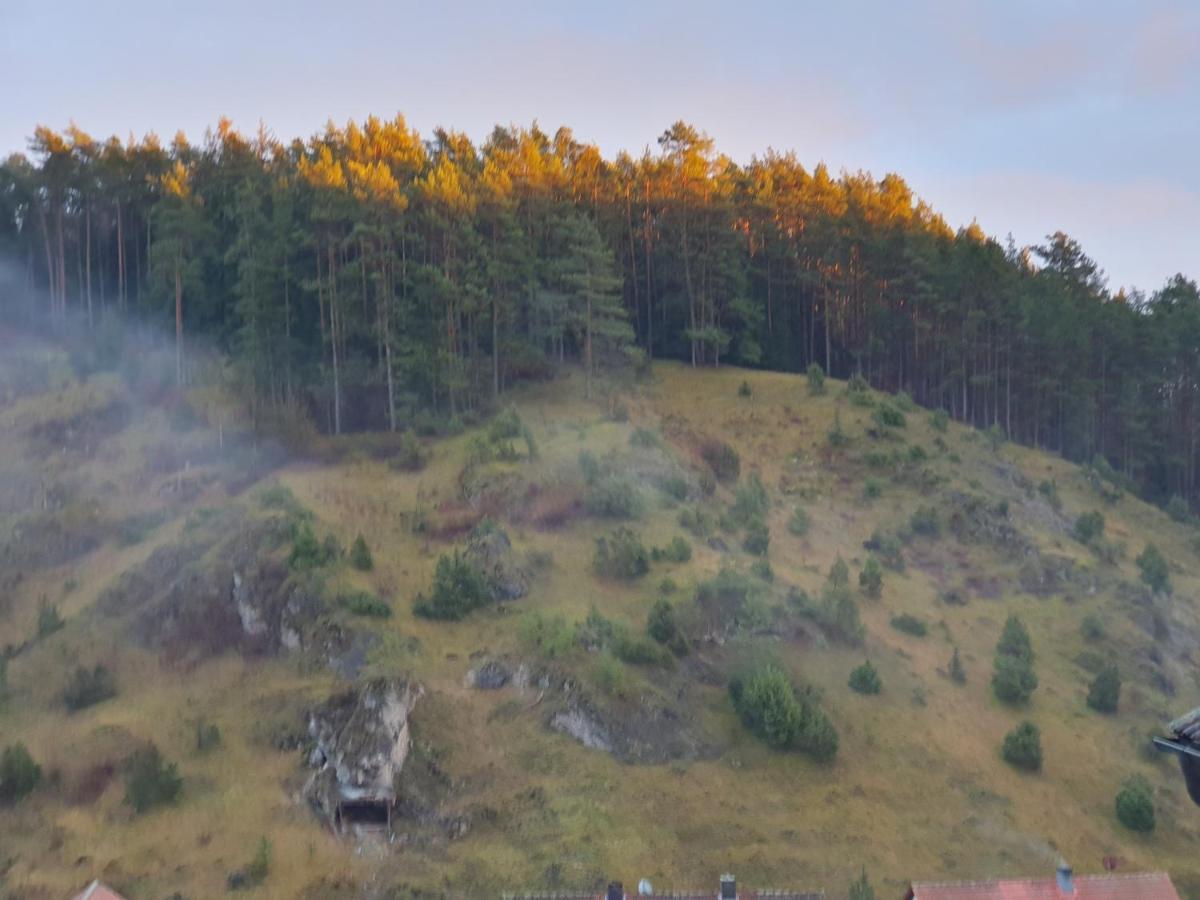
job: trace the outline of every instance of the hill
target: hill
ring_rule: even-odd
[[[1197,529],[1135,498],[1117,475],[1012,444],[863,385],[829,379],[817,394],[803,376],[664,363],[623,391],[588,401],[580,370],[511,391],[512,407],[409,435],[305,436],[299,448],[256,438],[246,409],[208,377],[180,391],[170,348],[127,348],[116,367],[92,366],[57,345],[8,332],[0,382],[0,642],[8,646],[0,744],[23,743],[44,772],[40,787],[0,815],[0,883],[8,897],[59,896],[97,876],[135,897],[218,896],[270,841],[262,897],[482,896],[508,889],[593,886],[612,876],[684,888],[734,870],[745,883],[818,886],[839,897],[864,865],[880,893],[898,895],[909,880],[1044,873],[1061,853],[1084,873],[1114,855],[1125,870],[1168,869],[1185,892],[1200,892],[1199,821],[1173,765],[1148,750],[1148,734],[1197,700]],[[395,844],[332,835],[307,801],[309,716],[339,691],[386,677],[419,682]],[[745,726],[730,695],[767,667],[784,671],[807,717],[823,713],[838,733],[834,758],[771,746]],[[1028,628],[1038,686],[1024,705],[1003,704],[992,691],[993,654],[1009,615]],[[127,800],[129,760],[153,741],[182,783],[174,800],[138,814]],[[455,621],[414,614],[421,600],[436,610],[439,559],[483,573],[480,604]],[[1114,816],[1114,795],[1132,774],[1149,780],[1158,821],[1152,834],[1129,832]],[[1041,729],[1042,769],[1027,773],[1000,757],[1005,735],[1027,719]],[[71,712],[63,694],[78,667],[109,671],[116,695]],[[1089,683],[1112,660],[1123,681],[1116,713],[1088,708]],[[1170,592],[1148,588],[1136,560],[1151,543],[1166,560]],[[647,619],[658,600],[667,600],[677,638],[647,636]],[[879,672],[880,693],[857,693],[847,681],[865,659]],[[861,616],[862,634],[832,613],[848,597]],[[874,558],[883,576],[878,598],[858,577]],[[828,583],[839,558],[847,565],[848,587]],[[966,683],[950,677],[956,649]],[[361,535],[372,565],[352,550]]]

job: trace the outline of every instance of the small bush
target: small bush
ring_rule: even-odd
[[[948,673],[951,680],[957,684],[961,685],[966,683],[966,676],[965,669],[961,661],[959,651],[955,646],[948,668]]]
[[[877,499],[883,494],[883,482],[877,479],[872,478],[868,478],[864,484],[863,495],[865,500],[872,500]]]
[[[859,587],[864,595],[872,599],[878,599],[881,595],[883,580],[883,574],[881,565],[873,555],[869,555],[859,575]]]
[[[416,615],[435,620],[460,620],[474,610],[483,606],[489,601],[490,595],[486,580],[481,572],[457,551],[450,555],[442,555],[438,561],[429,597],[418,595],[414,602],[413,610]]]
[[[646,632],[651,638],[661,644],[668,645],[678,637],[678,629],[672,604],[664,599],[659,599],[651,607],[647,616]]]
[[[1007,619],[996,647],[996,653],[1031,662],[1033,661],[1033,651],[1029,632],[1018,617],[1011,614]]]
[[[817,362],[813,362],[806,368],[806,379],[809,393],[812,395],[819,395],[825,393],[825,384],[826,376],[822,367]]]
[[[914,533],[926,537],[937,537],[940,532],[940,521],[936,509],[930,506],[921,506],[910,517],[910,527]]]
[[[929,421],[930,426],[936,431],[940,433],[944,433],[948,430],[949,418],[948,413],[943,409],[937,409],[931,415]]]
[[[882,428],[903,428],[907,425],[904,414],[890,402],[884,401],[879,404],[872,415],[873,421]]]
[[[579,455],[579,464],[585,483],[589,485],[593,485],[600,479],[602,472],[602,467],[595,454],[588,450],[582,450]]]
[[[659,489],[665,494],[678,502],[682,502],[687,499],[689,492],[689,487],[687,479],[682,476],[667,476],[658,482]]]
[[[1154,544],[1148,544],[1140,555],[1135,559],[1139,568],[1141,580],[1156,592],[1170,593],[1169,568],[1166,560]]]
[[[1081,623],[1081,633],[1084,638],[1091,642],[1101,641],[1106,635],[1106,631],[1102,620],[1094,614],[1088,614],[1083,619]]]
[[[209,752],[219,747],[223,741],[220,730],[216,724],[201,719],[196,722],[195,747],[198,752]]]
[[[648,665],[669,666],[672,662],[671,652],[652,641],[644,638],[636,638],[622,632],[617,635],[612,646],[612,651],[616,657],[625,663],[633,665]]]
[[[995,661],[992,684],[994,694],[1000,700],[1011,705],[1017,705],[1027,702],[1038,685],[1038,678],[1029,664],[1015,658],[1004,656],[998,656]]]
[[[769,529],[765,522],[760,519],[752,522],[747,526],[742,546],[745,551],[753,555],[761,557],[768,555],[770,536]]]
[[[65,623],[60,614],[56,605],[50,604],[44,597],[40,600],[37,623],[37,638],[43,639],[63,628]]]
[[[39,785],[42,779],[42,769],[32,758],[24,744],[16,743],[6,747],[0,758],[0,804],[13,804],[25,797]]]
[[[993,452],[997,452],[1006,441],[1007,437],[1003,429],[996,423],[994,423],[986,429],[983,434]]]
[[[371,552],[363,536],[360,533],[356,538],[351,547],[350,556],[350,561],[353,567],[358,570],[364,572],[373,570],[374,564]]]
[[[882,686],[882,682],[877,670],[868,660],[853,669],[849,677],[848,686],[857,693],[874,695],[880,693]]]
[[[1190,507],[1186,499],[1180,495],[1174,494],[1170,499],[1166,505],[1165,510],[1171,519],[1180,523],[1188,521],[1191,517],[1191,512]]]
[[[916,404],[909,393],[906,391],[902,390],[895,394],[892,400],[898,409],[903,412],[908,413],[914,412],[917,408]]]
[[[151,512],[132,515],[122,520],[117,527],[117,537],[118,545],[122,547],[131,547],[141,543],[157,528],[164,522],[166,516],[161,512]]]
[[[1057,484],[1053,479],[1040,482],[1038,486],[1038,491],[1047,501],[1052,508],[1057,511],[1061,510],[1062,502],[1057,489]]]
[[[614,519],[635,519],[641,516],[644,506],[640,493],[628,479],[615,475],[609,475],[603,477],[594,484],[586,500],[587,509],[592,514],[600,517]]]
[[[846,392],[851,401],[857,405],[864,406],[870,405],[871,401],[869,390],[869,386],[864,376],[859,372],[855,372],[849,379]]]
[[[621,696],[626,689],[627,677],[625,670],[621,662],[614,656],[606,651],[599,654],[592,665],[592,677],[602,693],[611,696]]]
[[[835,637],[852,644],[861,643],[865,631],[860,618],[858,607],[853,597],[849,584],[849,569],[839,555],[831,568],[822,592],[821,603],[815,610],[816,618],[825,630]]]
[[[886,567],[895,571],[903,572],[905,568],[902,543],[898,538],[876,529],[864,544],[865,548],[875,553]]]
[[[632,446],[644,448],[651,448],[659,446],[660,442],[658,434],[655,430],[643,427],[636,427],[630,437],[630,442]]]
[[[653,548],[652,557],[655,561],[663,560],[678,563],[690,561],[692,557],[692,547],[686,540],[677,536],[664,548]]]
[[[338,559],[340,551],[335,538],[331,535],[327,536],[324,542],[319,542],[310,524],[306,520],[293,524],[292,546],[288,559],[288,567],[294,571],[305,571],[330,565]]]
[[[1040,771],[1042,764],[1042,751],[1040,741],[1040,731],[1033,723],[1025,721],[1005,736],[1002,746],[1002,756],[1006,762],[1021,770],[1030,771]]]
[[[402,435],[396,453],[389,461],[388,465],[392,470],[407,472],[417,472],[424,468],[427,463],[428,458],[414,430],[410,427]]]
[[[1117,712],[1121,689],[1121,681],[1118,668],[1115,664],[1108,664],[1096,676],[1090,686],[1086,704],[1092,709],[1098,712],[1111,714]]]
[[[897,460],[894,454],[888,451],[882,450],[869,450],[863,457],[864,463],[873,470],[891,470],[895,465]]]
[[[1038,679],[1033,670],[1034,655],[1028,631],[1017,616],[1009,616],[996,647],[992,685],[995,696],[1003,702],[1016,705],[1027,702],[1038,685]]]
[[[567,655],[575,645],[575,632],[561,616],[548,617],[536,611],[523,616],[518,625],[518,636],[523,644],[545,659],[556,659]]]
[[[701,448],[701,456],[717,479],[724,482],[736,481],[740,473],[740,457],[736,450],[729,444],[718,440],[709,440]]]
[[[872,886],[871,886],[864,866],[860,875],[855,881],[851,883],[848,894],[848,900],[875,900],[876,896]]]
[[[753,575],[768,583],[773,583],[775,576],[769,560],[764,558],[755,560],[751,565],[750,570]]]
[[[734,705],[747,728],[775,749],[797,749],[820,761],[829,761],[837,753],[837,734],[827,717],[815,704],[810,693],[798,696],[784,672],[772,665],[755,671],[745,682],[734,680],[729,686]]]
[[[787,526],[789,533],[796,536],[803,536],[808,533],[810,526],[810,517],[807,511],[802,507],[797,506],[793,511]]]
[[[1105,522],[1103,514],[1097,511],[1081,514],[1077,519],[1073,531],[1075,538],[1084,544],[1088,544],[1102,536],[1105,529]]]
[[[254,858],[245,868],[243,872],[244,877],[242,887],[249,888],[261,885],[269,876],[272,851],[272,844],[265,836],[260,839]]]
[[[76,669],[69,680],[63,694],[64,703],[69,711],[78,711],[116,696],[117,690],[115,679],[111,672],[101,664],[90,670],[82,666]]]
[[[377,618],[389,618],[392,614],[391,606],[382,599],[364,591],[356,591],[339,598],[340,605],[352,614],[362,616]]]
[[[1133,776],[1126,781],[1115,798],[1115,809],[1117,818],[1123,826],[1135,832],[1148,833],[1155,831],[1156,819],[1151,786],[1142,776]]]
[[[597,539],[593,564],[595,570],[600,576],[613,579],[631,580],[644,576],[649,570],[650,556],[637,534],[627,528],[619,528],[608,535]]]
[[[698,586],[695,596],[696,605],[714,622],[750,630],[765,623],[765,608],[762,600],[763,588],[762,584],[742,573],[723,567],[715,577],[709,579]]]
[[[739,397],[748,398],[752,396],[753,392],[751,385],[747,381],[743,380],[740,385],[738,391]]]
[[[703,510],[698,508],[682,509],[678,518],[680,526],[700,539],[711,535],[716,525],[711,516]]]
[[[831,428],[827,433],[827,440],[831,448],[838,449],[844,447],[849,443],[849,437],[842,427],[840,415],[840,409],[835,410],[834,420]]]
[[[926,624],[921,618],[905,613],[892,617],[890,621],[891,626],[896,630],[917,637],[923,637],[927,635],[928,629]]]
[[[730,517],[735,526],[744,527],[756,520],[762,519],[767,513],[770,507],[769,497],[758,473],[752,473],[746,481],[735,489],[734,502],[729,511]]]
[[[136,752],[129,760],[126,767],[126,801],[139,815],[157,806],[173,803],[182,789],[182,780],[178,774],[175,764],[166,762],[155,745],[151,744],[145,748]]]
[[[954,606],[966,606],[968,599],[964,591],[954,588],[950,588],[938,593],[938,599],[943,603]]]

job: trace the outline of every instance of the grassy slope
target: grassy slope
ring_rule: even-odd
[[[382,628],[394,634],[371,659],[372,672],[414,671],[430,690],[418,718],[418,736],[435,747],[457,786],[453,802],[474,815],[467,838],[360,856],[321,830],[295,796],[302,777],[297,754],[273,751],[262,738],[263,721],[330,689],[330,678],[302,671],[293,660],[218,659],[183,673],[125,645],[118,634],[72,624],[12,663],[13,698],[0,716],[0,744],[18,737],[68,781],[114,733],[154,739],[187,779],[179,806],[134,819],[122,805],[118,778],[94,804],[71,806],[60,789],[43,791],[0,819],[0,856],[15,860],[4,884],[29,896],[58,896],[96,874],[118,883],[136,897],[217,895],[228,871],[248,861],[261,834],[273,840],[275,865],[261,896],[350,895],[369,884],[404,882],[470,894],[544,884],[552,865],[568,885],[611,875],[677,886],[715,883],[718,871],[734,870],[748,883],[823,887],[837,897],[864,863],[883,894],[898,892],[907,879],[1047,873],[1060,852],[1082,872],[1098,871],[1103,855],[1122,856],[1126,870],[1166,868],[1186,882],[1200,873],[1195,857],[1198,818],[1174,769],[1143,757],[1145,733],[1196,700],[1197,684],[1184,666],[1172,670],[1181,693],[1171,700],[1140,679],[1132,657],[1150,645],[1110,590],[1072,600],[1022,595],[1012,562],[949,537],[917,548],[928,563],[886,574],[882,601],[861,603],[869,635],[864,649],[768,642],[769,650],[800,677],[820,686],[841,735],[841,753],[831,767],[772,752],[741,730],[720,688],[697,688],[705,722],[729,747],[714,761],[629,767],[542,728],[542,714],[508,692],[471,692],[462,683],[472,652],[522,654],[517,623],[526,609],[582,620],[592,605],[638,630],[663,575],[680,584],[677,603],[720,565],[720,555],[693,539],[696,556],[689,565],[656,564],[649,578],[629,586],[601,582],[589,573],[593,540],[609,526],[583,518],[557,534],[509,528],[518,549],[550,551],[554,563],[520,604],[446,625],[414,619],[408,599],[427,586],[442,543],[408,533],[400,513],[453,497],[470,434],[435,444],[433,462],[420,474],[397,474],[374,460],[292,465],[277,475],[346,545],[361,531],[373,545],[375,572],[341,576],[392,597],[396,613]],[[538,439],[540,458],[514,467],[537,480],[575,479],[579,450],[627,452],[634,425],[658,428],[689,461],[688,434],[723,436],[741,451],[743,476],[757,470],[773,495],[771,560],[778,582],[816,591],[839,552],[856,572],[873,528],[900,526],[924,497],[891,483],[875,501],[862,500],[863,469],[848,462],[871,441],[862,434],[871,412],[845,403],[842,383],[811,399],[796,376],[661,365],[654,383],[630,398],[630,423],[608,423],[571,380],[522,391],[517,406]],[[945,439],[960,463],[935,452],[932,464],[948,486],[1010,501],[1014,523],[1041,547],[1114,575],[1067,535],[1042,503],[1012,486],[1011,466],[1034,482],[1056,478],[1067,518],[1102,507],[1110,536],[1127,542],[1119,575],[1136,580],[1132,558],[1150,539],[1175,563],[1175,625],[1195,634],[1197,569],[1188,531],[1132,497],[1104,505],[1076,466],[1012,445],[993,452],[975,433],[952,425]],[[21,640],[32,631],[38,595],[57,597],[68,620],[85,608],[112,577],[182,531],[178,518],[135,547],[119,550],[111,540],[83,560],[24,580],[0,624],[0,643]],[[1007,613],[1019,612],[1033,632],[1041,686],[1023,713],[999,706],[989,688],[992,649]],[[1101,613],[1126,680],[1120,715],[1101,718],[1083,706],[1089,676],[1073,660],[1085,646],[1078,627],[1086,612]],[[143,496],[136,446],[166,428],[152,413],[111,442],[85,475],[111,484],[109,502],[134,508]],[[116,700],[68,717],[55,698],[76,659],[112,661],[123,689]],[[1123,831],[1111,813],[1115,789],[1133,771],[1154,783],[1161,827],[1148,839]],[[1046,768],[1038,775],[1022,775],[1000,761],[997,748],[1005,732],[1027,715],[1042,728]],[[953,608],[937,601],[938,591],[962,580],[955,566],[1000,579],[1002,597]],[[678,534],[677,513],[655,497],[639,527],[649,545]],[[886,685],[880,698],[852,694],[845,678],[865,654],[877,664]],[[199,715],[220,724],[225,747],[202,757],[191,750],[192,726]],[[828,458],[825,437],[839,403],[843,426],[855,439],[842,460]],[[898,611],[920,614],[934,626],[923,640],[896,632],[887,622]],[[50,412],[46,403],[30,398],[0,411],[7,427]],[[934,432],[921,412],[909,415],[904,438],[933,452]],[[805,504],[814,522],[806,538],[792,537],[784,527],[796,501]],[[943,677],[954,644],[969,672],[965,688]],[[213,489],[192,506],[235,502]],[[79,388],[65,388],[59,402],[89,402]],[[651,689],[631,667],[627,693]],[[754,387],[751,399],[736,395],[743,378]],[[0,454],[20,453],[11,435]],[[781,483],[805,497],[783,497]]]

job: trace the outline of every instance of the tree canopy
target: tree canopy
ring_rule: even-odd
[[[61,327],[73,311],[93,322],[123,312],[157,320],[176,335],[179,381],[188,380],[188,341],[202,339],[227,353],[259,409],[298,408],[324,430],[403,429],[420,410],[451,416],[488,403],[518,380],[543,377],[571,357],[592,377],[631,370],[628,352],[713,366],[723,361],[845,378],[853,374],[963,421],[1085,462],[1100,457],[1154,499],[1200,494],[1200,289],[1181,274],[1151,295],[1109,291],[1101,266],[1061,231],[1033,248],[998,242],[974,225],[955,231],[897,176],[804,167],[793,154],[770,151],[741,165],[729,160],[697,127],[677,121],[643,154],[606,157],[565,128],[498,127],[480,144],[442,128],[422,137],[399,116],[330,126],[306,140],[281,141],[264,129],[246,137],[224,119],[201,140],[96,140],[78,129],[37,128],[28,151],[0,163],[0,252],[16,261],[44,319]]]

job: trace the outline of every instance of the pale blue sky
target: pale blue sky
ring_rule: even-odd
[[[1200,2],[1129,2],[914,0],[846,0],[840,3],[702,2],[413,3],[372,0],[261,2],[142,0],[0,0],[0,153],[23,149],[36,123],[63,127],[71,120],[96,136],[156,131],[166,139],[179,129],[196,139],[223,114],[249,132],[262,120],[280,137],[308,136],[327,121],[401,112],[425,135],[441,124],[483,138],[494,123],[565,125],[606,151],[639,151],[679,117],[711,133],[721,150],[742,161],[770,147],[795,150],[804,164],[898,172],[956,226],[976,218],[987,232],[1029,243],[1058,228],[1073,234],[1110,274],[1110,284],[1155,289],[1177,270],[1200,278]]]

